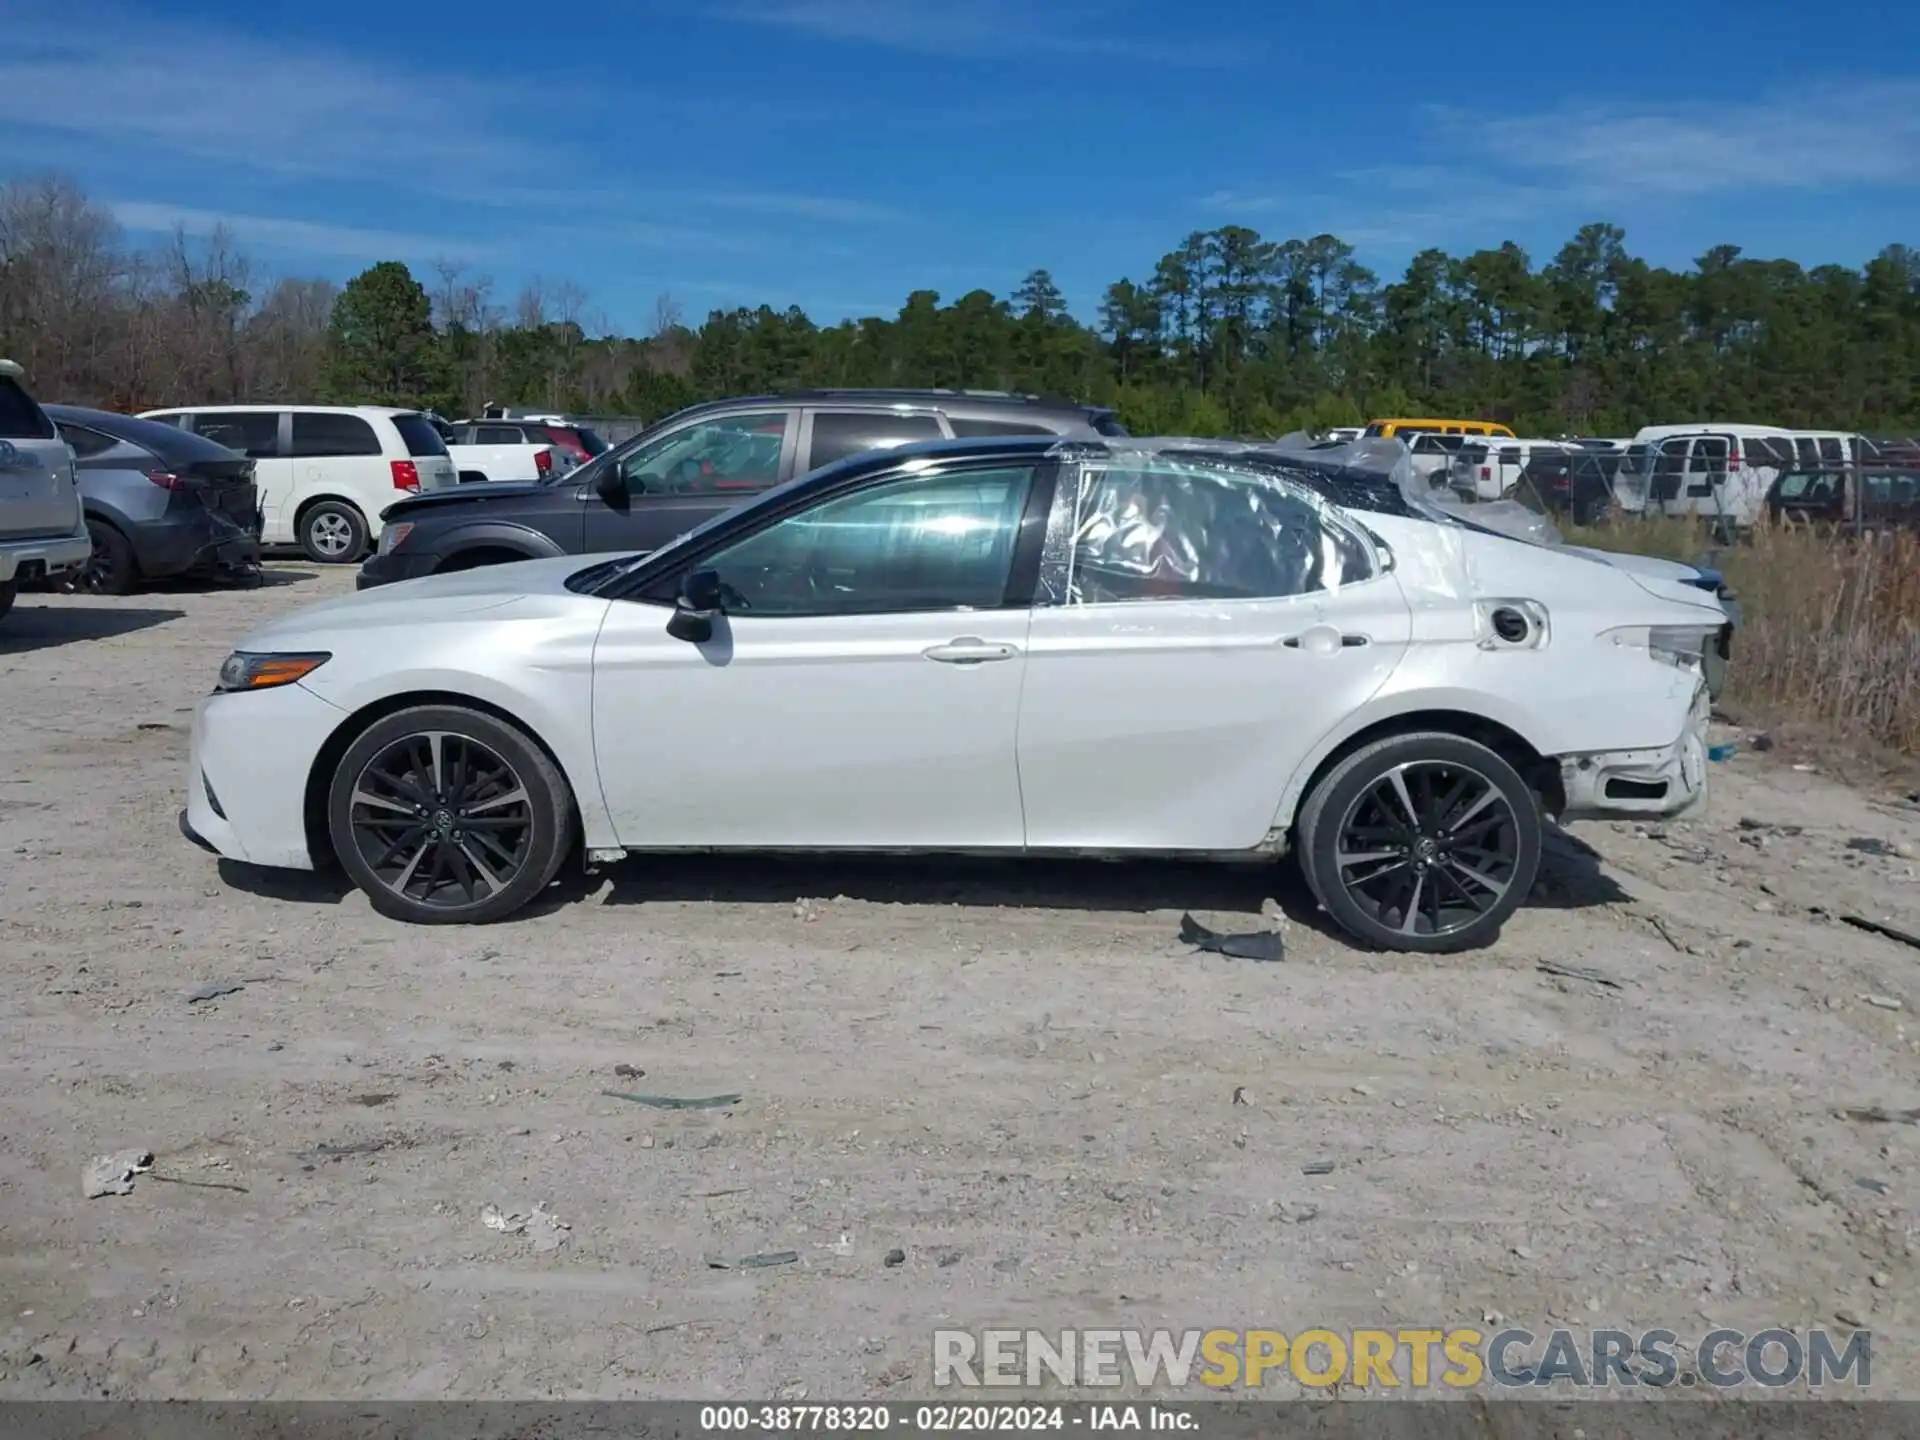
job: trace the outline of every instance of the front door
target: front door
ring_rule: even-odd
[[[620,496],[609,502],[590,480],[579,486],[583,517],[584,553],[623,551],[648,552],[663,546],[716,513],[732,508],[789,476],[798,432],[798,411],[771,408],[763,412],[726,415],[694,420],[610,462],[620,477]]]
[[[1018,848],[1024,836],[1015,744],[1031,597],[1011,594],[1014,555],[1035,483],[1034,467],[972,468],[891,474],[782,518],[688,565],[716,572],[726,601],[709,640],[695,644],[667,634],[667,605],[624,601],[613,606],[596,646],[593,721],[603,791],[621,844],[629,848]]]
[[[1062,473],[1042,576],[1049,579],[1031,626],[1018,746],[1028,845],[1034,848],[1233,851],[1253,849],[1266,837],[1293,772],[1320,739],[1379,690],[1407,652],[1411,613],[1398,582],[1381,567],[1371,541],[1303,489],[1272,475],[1145,457]]]

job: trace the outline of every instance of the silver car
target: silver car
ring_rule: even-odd
[[[86,562],[92,551],[76,487],[72,456],[50,420],[24,388],[22,367],[0,358],[0,616],[11,609],[21,584],[60,579]]]

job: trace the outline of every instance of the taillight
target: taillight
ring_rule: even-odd
[[[1491,467],[1483,465],[1479,471],[1480,479],[1485,480],[1490,480],[1492,476],[1492,472]]]
[[[187,488],[185,480],[180,476],[171,472],[156,469],[147,473],[146,478],[152,483],[168,491],[180,491]]]
[[[542,475],[550,474],[553,464],[553,453],[551,449],[544,448],[537,451],[534,458],[537,472]]]
[[[393,460],[391,466],[393,488],[397,490],[418,492],[420,486],[418,468],[412,460]]]
[[[1728,470],[1738,470],[1742,464],[1742,454],[1736,446],[1731,451],[1728,458]]]

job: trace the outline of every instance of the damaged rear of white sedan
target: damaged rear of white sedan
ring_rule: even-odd
[[[1148,443],[1005,437],[869,453],[799,478],[643,557],[534,561],[406,582],[296,612],[247,636],[196,717],[184,831],[234,861],[298,868],[339,866],[383,914],[418,923],[486,923],[519,911],[577,851],[592,862],[662,851],[922,852],[1251,858],[1291,851],[1327,913],[1357,940],[1382,948],[1438,953],[1488,944],[1534,884],[1546,818],[1677,815],[1702,801],[1706,776],[1703,650],[1727,619],[1711,593],[1572,553],[1410,516],[1345,510],[1302,474]]]

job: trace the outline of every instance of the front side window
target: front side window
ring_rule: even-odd
[[[202,412],[196,416],[194,431],[199,435],[253,459],[276,458],[280,455],[278,438],[280,416],[275,412],[236,412],[210,413]]]
[[[292,422],[292,455],[298,458],[319,457],[376,456],[382,454],[378,438],[370,424],[359,416],[347,414],[294,412]]]
[[[842,412],[820,411],[813,415],[812,438],[807,468],[816,469],[844,458],[874,450],[892,448],[920,441],[944,438],[938,420],[930,415],[881,412]]]
[[[1064,475],[1043,568],[1043,589],[1054,601],[1080,605],[1169,600],[1231,600],[1276,599],[1334,590],[1372,577],[1375,563],[1368,543],[1314,494],[1275,475],[1150,459],[1088,467]],[[1072,503],[1071,518],[1061,525],[1061,509]],[[1055,544],[1062,530],[1071,544]]]
[[[760,490],[777,481],[787,418],[785,412],[767,412],[699,420],[638,448],[619,461],[622,478],[630,494],[655,493],[706,493]]]
[[[828,500],[779,521],[700,563],[719,574],[728,610],[741,617],[878,614],[999,608],[1004,605],[1020,524],[1034,476],[1032,466],[903,477]]]

